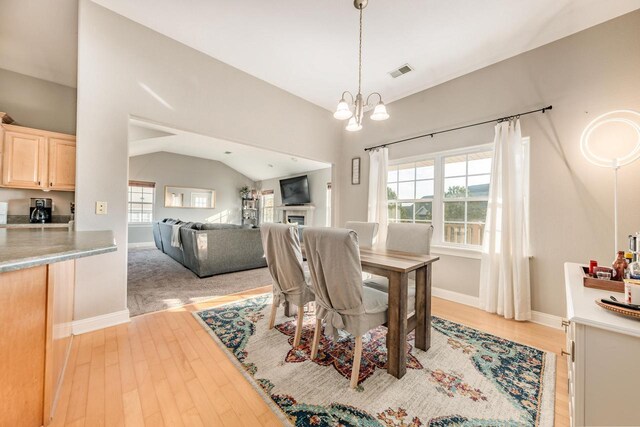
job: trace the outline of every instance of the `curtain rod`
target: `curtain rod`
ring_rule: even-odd
[[[499,123],[508,120],[522,116],[539,112],[545,113],[548,110],[552,110],[552,105],[538,109],[503,117],[467,125],[440,131],[436,131],[400,140],[387,143],[365,148],[364,151],[369,151],[384,147],[425,137],[430,137],[432,138],[436,135],[463,129],[495,122]]]

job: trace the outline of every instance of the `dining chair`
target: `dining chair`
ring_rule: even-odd
[[[388,223],[387,236],[385,247],[388,250],[416,253],[426,255],[430,255],[431,243],[433,232],[433,226],[431,225],[416,223]],[[371,287],[379,291],[388,292],[388,278],[379,276],[372,276],[365,281],[365,286]],[[411,273],[409,278],[410,284],[408,291],[410,297],[415,295],[415,273]]]
[[[362,272],[357,236],[353,230],[334,228],[324,228],[310,227],[305,230],[305,248],[312,284],[316,298],[316,321],[311,354],[313,360],[317,355],[323,320],[325,325],[325,331],[337,338],[337,330],[344,330],[355,337],[355,345],[350,387],[355,388],[358,382],[362,351],[362,336],[370,330],[387,322],[388,296],[384,293],[371,288],[364,287],[361,276]]]
[[[374,222],[349,221],[345,223],[345,228],[355,231],[358,237],[358,242],[360,247],[367,248],[372,248],[376,237],[378,232],[379,224]]]
[[[304,308],[307,303],[315,300],[313,289],[309,286],[307,277],[305,277],[302,258],[302,253],[299,240],[297,227],[287,224],[274,224],[268,223],[261,226],[261,237],[268,268],[273,280],[273,301],[269,323],[269,330],[274,327],[277,309],[280,304],[288,303],[297,306],[297,320],[293,346],[297,347],[300,343],[304,313]]]

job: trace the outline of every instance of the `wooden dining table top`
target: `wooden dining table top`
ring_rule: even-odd
[[[360,248],[361,265],[365,266],[374,267],[405,273],[412,271],[439,260],[439,256],[427,255],[390,250],[383,248]]]

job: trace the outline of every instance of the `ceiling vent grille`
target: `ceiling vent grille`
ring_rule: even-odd
[[[394,70],[388,73],[392,76],[390,77],[396,78],[400,76],[408,73],[414,70],[413,69],[409,64],[405,64]]]

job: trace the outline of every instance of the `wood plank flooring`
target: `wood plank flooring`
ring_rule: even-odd
[[[96,427],[103,426],[226,426],[279,426],[280,421],[255,390],[194,318],[191,312],[270,291],[269,286],[181,308],[136,317],[129,323],[75,337],[53,421],[52,426]],[[439,299],[433,298],[432,314],[519,342],[558,353],[555,414],[557,427],[568,425],[568,405],[566,360],[558,354],[564,342],[564,332],[539,325],[506,320],[470,307]]]

